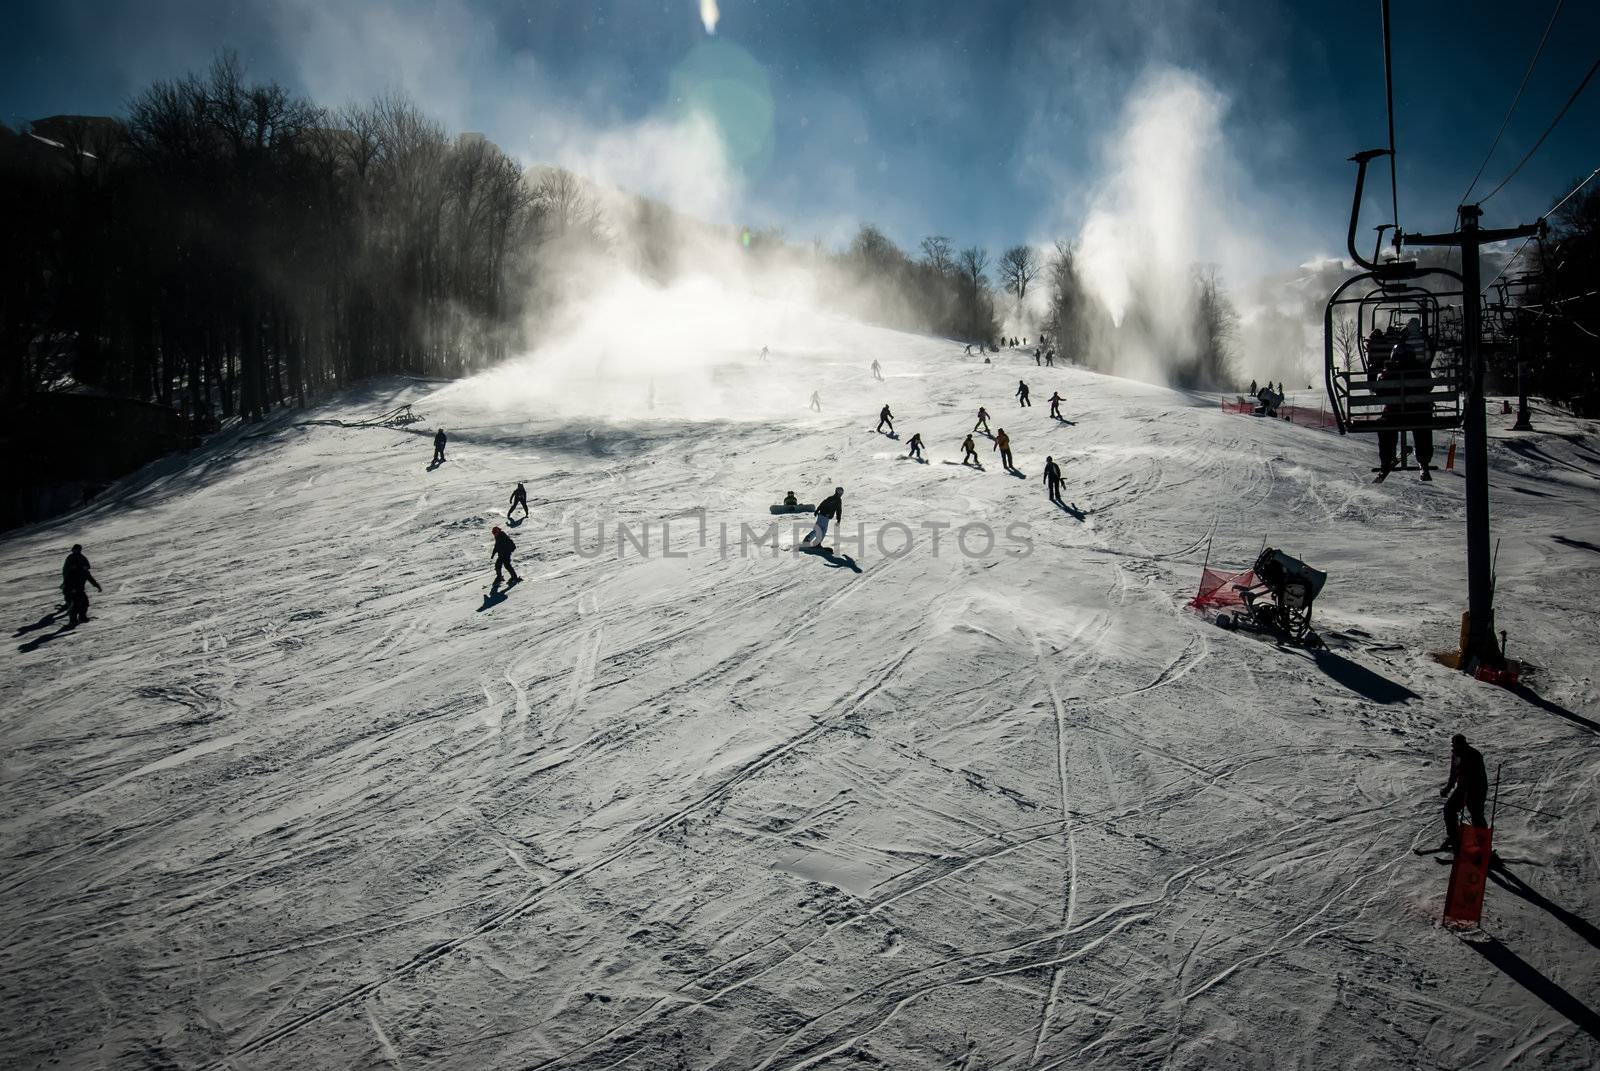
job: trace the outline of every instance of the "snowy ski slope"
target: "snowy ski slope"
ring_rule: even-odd
[[[1453,645],[1464,597],[1463,488],[1457,473],[1371,485],[1374,443],[1220,412],[1216,400],[1070,369],[1045,370],[1011,350],[986,367],[950,343],[819,318],[789,319],[787,334],[731,338],[692,375],[645,376],[595,361],[593,391],[539,404],[543,380],[517,368],[455,385],[385,382],[293,419],[358,419],[410,400],[428,421],[406,430],[277,422],[143,474],[81,513],[0,540],[0,602],[18,634],[0,666],[5,804],[0,820],[0,1062],[9,1067],[892,1068],[1583,1068],[1600,1064],[1600,706],[1593,667],[1600,630],[1600,427],[1538,411],[1536,435],[1500,435],[1493,449],[1500,625],[1536,671],[1537,698],[1469,682],[1428,657]],[[1489,888],[1485,940],[1470,944],[1436,926],[1448,870],[1412,849],[1440,840],[1438,792],[1453,731],[1464,731],[1503,775],[1502,806],[1496,841],[1513,877]],[[1182,609],[1204,560],[1245,568],[1265,539],[1331,574],[1315,616],[1330,649],[1314,654],[1219,630]],[[743,521],[762,529],[786,489],[814,503],[838,482],[869,543],[835,558],[736,548]],[[106,590],[76,634],[43,624],[64,553],[81,539]],[[516,479],[526,479],[535,515],[512,531],[525,583],[489,601],[488,536]],[[1011,434],[1024,479],[1006,475],[982,438],[983,473],[951,464],[981,402]],[[922,521],[993,524],[994,552],[968,558],[947,531],[936,554]],[[1048,505],[1038,481],[1045,453],[1057,456],[1082,519]],[[650,554],[612,545],[593,555],[602,518],[651,535]],[[911,551],[889,558],[872,537],[889,520],[909,526]],[[454,429],[447,465],[426,472],[433,427]],[[871,432],[883,403],[894,406],[900,443]],[[900,459],[912,431],[929,443],[929,465]],[[1068,425],[1047,418],[1050,390],[1066,395]],[[1031,410],[1009,400],[1020,375],[1034,388]],[[1004,534],[1025,523],[1029,555]]]

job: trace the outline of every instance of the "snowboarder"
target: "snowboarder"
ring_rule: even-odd
[[[792,508],[798,505],[798,499],[793,491],[787,491],[783,501],[784,506]]]
[[[83,553],[81,544],[74,544],[63,565],[62,578],[63,597],[68,609],[68,627],[75,627],[80,623],[88,621],[89,600],[86,591],[86,585],[92,584],[98,593],[103,590],[92,575],[89,561]]]
[[[972,431],[976,432],[981,430],[986,434],[990,434],[990,430],[988,422],[989,416],[985,407],[980,406],[977,415],[977,420]]]
[[[810,400],[810,407],[813,411],[820,412],[821,409],[819,393],[815,389],[812,393]]]
[[[434,438],[434,452],[432,464],[436,466],[445,462],[445,451],[447,440],[447,436],[443,428],[438,429]]]
[[[880,419],[876,429],[880,434],[887,422],[889,430],[888,434],[893,436],[894,432],[893,423],[893,417],[889,405],[886,404],[880,411]]]
[[[1459,812],[1465,807],[1469,812],[1473,826],[1487,827],[1484,810],[1488,786],[1485,765],[1481,753],[1470,745],[1464,735],[1457,733],[1452,738],[1452,756],[1449,778],[1439,795],[1446,797],[1444,816],[1446,839],[1440,850],[1458,851],[1459,845]]]
[[[997,431],[994,441],[994,445],[992,449],[1000,451],[1003,467],[1009,471],[1013,468],[1009,437],[1002,427]]]
[[[1019,406],[1031,406],[1031,402],[1029,399],[1029,388],[1024,381],[1019,380],[1019,386],[1015,394],[1019,401]]]
[[[909,442],[909,448],[907,457],[914,457],[920,461],[922,459],[923,442],[919,433],[914,433]]]
[[[962,445],[963,455],[961,464],[964,465],[968,464],[969,458],[972,464],[982,468],[981,463],[976,453],[972,434],[969,433],[964,439]]]
[[[814,527],[802,541],[802,545],[820,547],[826,538],[830,521],[836,522],[842,520],[842,487],[836,487],[834,493],[823,500],[816,508]]]
[[[1063,419],[1059,411],[1059,406],[1063,400],[1058,391],[1054,391],[1049,399],[1050,407],[1050,416],[1058,420]]]
[[[871,365],[871,371],[874,379],[881,382],[884,378],[881,371],[881,367],[878,360],[874,359]]]
[[[495,585],[498,586],[502,581],[502,569],[510,574],[510,581],[513,585],[521,581],[513,565],[510,557],[516,548],[515,544],[499,526],[493,526],[492,531],[494,543],[491,555],[496,571]]]
[[[1058,505],[1063,505],[1060,492],[1060,488],[1062,480],[1060,469],[1051,456],[1047,456],[1046,463],[1044,467],[1043,479],[1046,484],[1050,501]]]
[[[1249,395],[1254,398],[1258,392],[1258,385],[1256,380],[1252,379],[1249,388]]]
[[[524,512],[525,520],[530,514],[527,501],[527,493],[523,482],[518,482],[510,497],[510,506],[507,517],[508,522],[511,520],[516,508],[520,505]]]
[[[1045,367],[1054,367],[1055,351],[1051,349],[1046,352],[1045,359]]]

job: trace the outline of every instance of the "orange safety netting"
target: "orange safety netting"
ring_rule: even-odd
[[[1334,416],[1324,407],[1313,408],[1295,405],[1281,405],[1277,410],[1277,419],[1284,419],[1301,426],[1320,428],[1333,428],[1337,426]],[[1253,414],[1257,407],[1255,402],[1241,399],[1236,401],[1223,400],[1222,407],[1227,412]]]
[[[1199,591],[1196,596],[1187,604],[1189,609],[1205,609],[1245,605],[1243,599],[1235,589],[1235,585],[1249,587],[1257,583],[1253,569],[1238,573],[1230,573],[1208,567],[1203,570]]]

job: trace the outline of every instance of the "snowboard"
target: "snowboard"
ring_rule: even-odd
[[[780,503],[769,506],[769,512],[776,515],[802,513],[814,513],[816,508],[815,504],[798,503],[791,506]]]

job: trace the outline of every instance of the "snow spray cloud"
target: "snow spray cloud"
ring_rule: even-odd
[[[706,33],[710,35],[715,33],[720,16],[717,0],[700,0],[700,17]]]
[[[1228,100],[1213,86],[1194,73],[1174,68],[1155,68],[1136,85],[1124,106],[1117,134],[1102,150],[1102,173],[1093,184],[1075,256],[1081,282],[1104,314],[1104,325],[1090,344],[1101,360],[1120,373],[1151,381],[1191,383],[1217,378],[1223,373],[1199,324],[1197,269],[1216,264],[1223,279],[1251,265],[1255,243],[1245,210],[1237,195],[1243,183],[1222,131]]]

